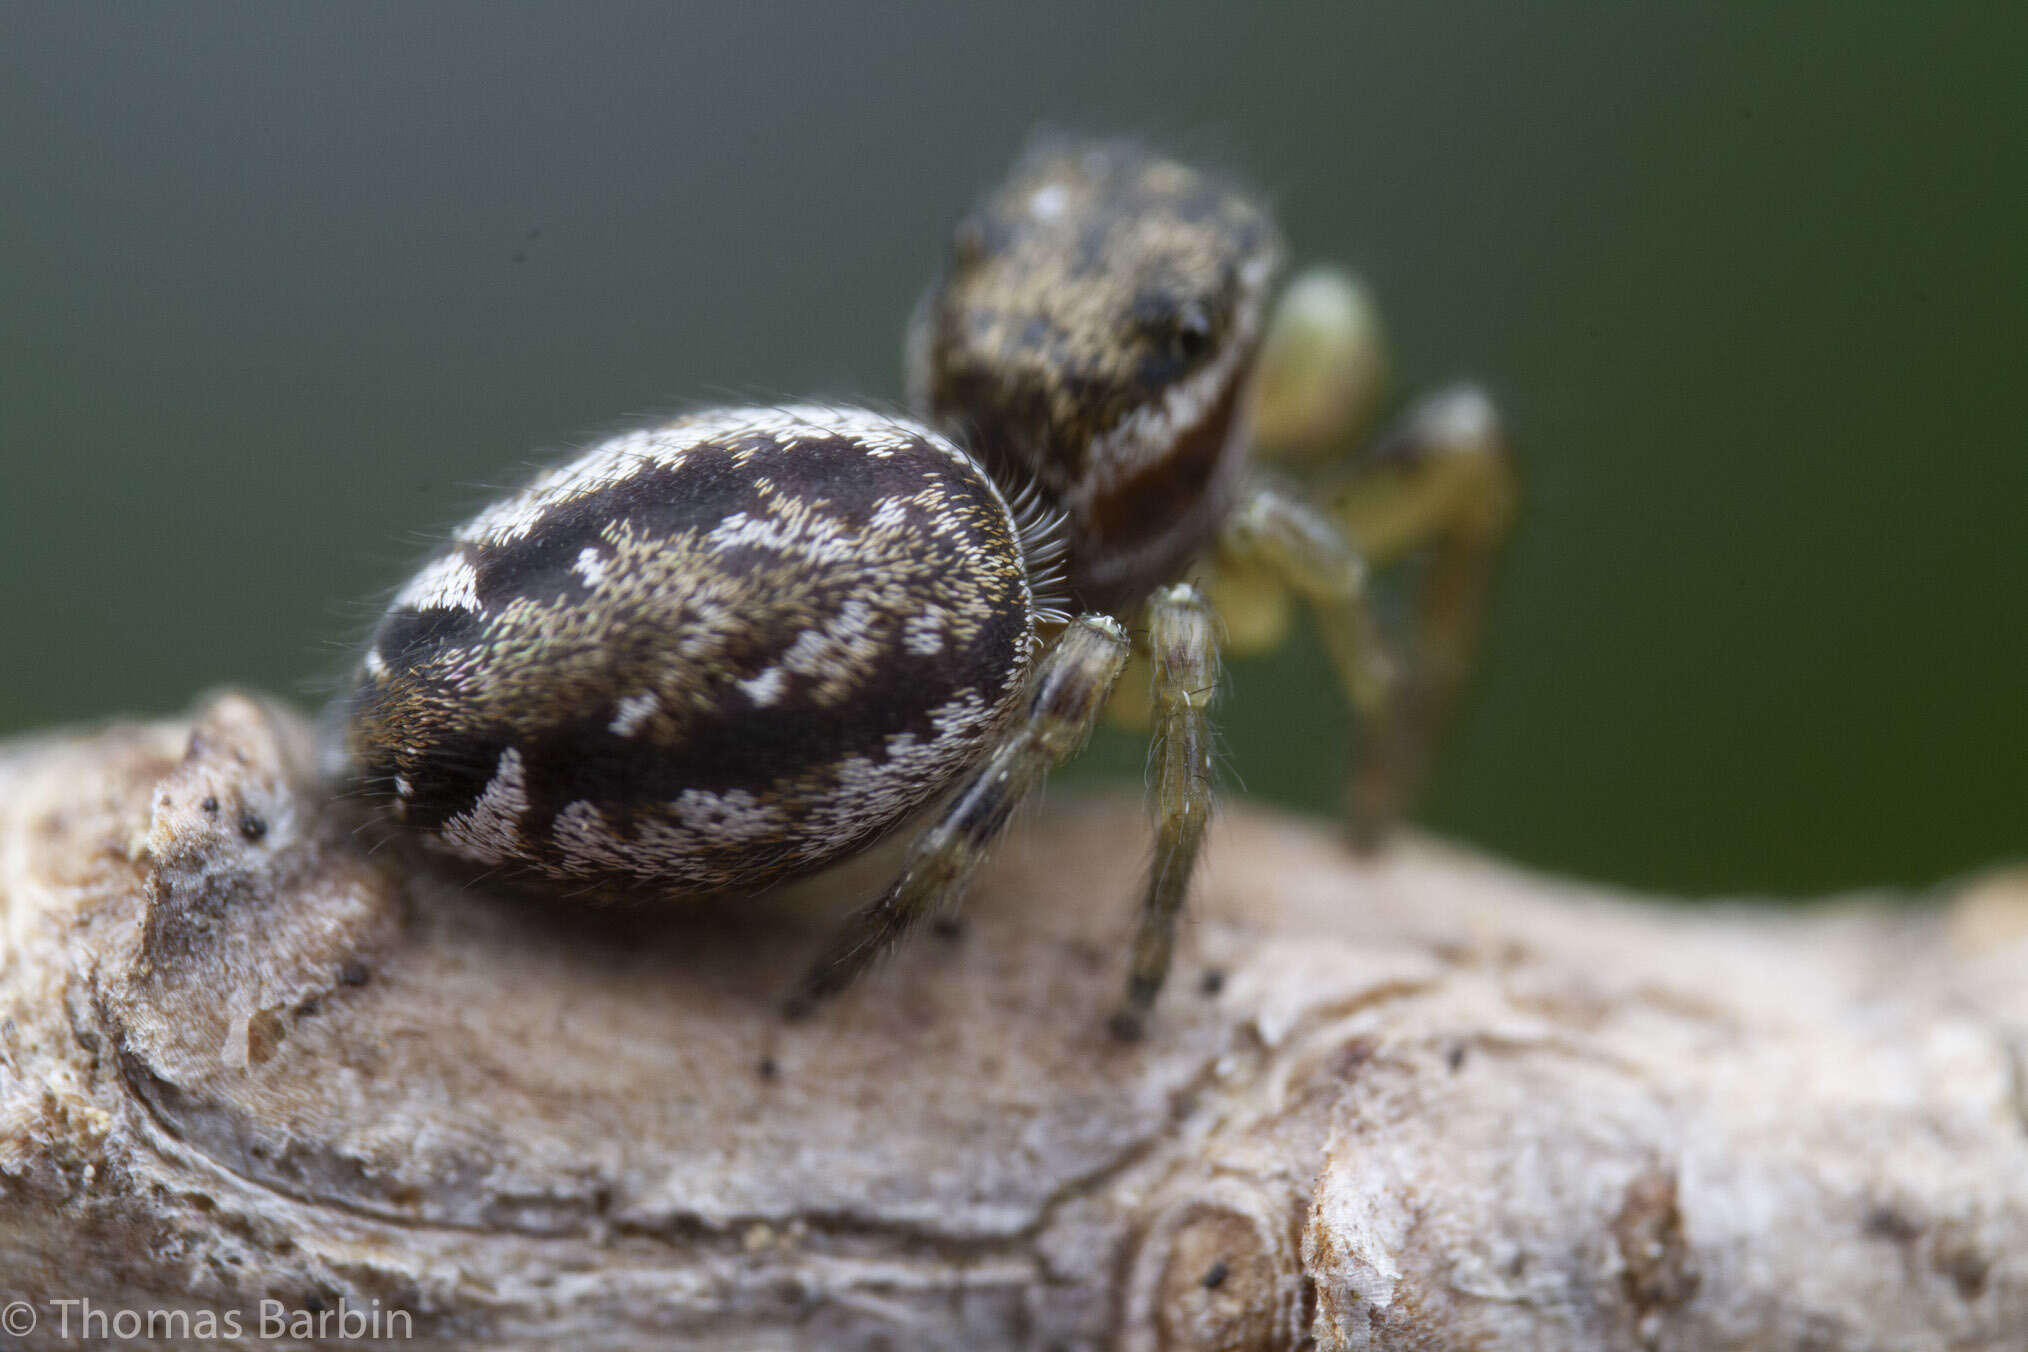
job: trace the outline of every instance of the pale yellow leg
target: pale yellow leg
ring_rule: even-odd
[[[1110,1026],[1123,1039],[1138,1039],[1172,964],[1176,925],[1198,859],[1213,808],[1211,708],[1219,676],[1218,624],[1215,614],[1193,585],[1179,584],[1158,590],[1147,605],[1148,640],[1153,670],[1154,739],[1151,750],[1150,784],[1157,825],[1155,854],[1144,885],[1139,924],[1124,1001]]]
[[[1241,608],[1261,617],[1256,642],[1229,623],[1233,653],[1255,651],[1273,639],[1274,585],[1260,578],[1227,580],[1231,560],[1268,558],[1281,580],[1316,605],[1320,629],[1361,722],[1362,746],[1351,795],[1355,835],[1369,843],[1417,789],[1433,745],[1454,710],[1477,651],[1498,554],[1516,515],[1516,478],[1500,421],[1488,397],[1472,387],[1453,388],[1420,401],[1368,449],[1348,455],[1382,395],[1387,367],[1384,336],[1371,297],[1348,273],[1322,266],[1297,277],[1276,307],[1258,363],[1255,438],[1262,454],[1319,467],[1335,452],[1343,468],[1323,471],[1327,487],[1313,496],[1342,533],[1330,532],[1286,497],[1261,500],[1246,508],[1256,519],[1237,521],[1208,586],[1223,615]],[[1376,567],[1416,555],[1412,625],[1397,669],[1387,660],[1364,595],[1364,564]]]
[[[1518,481],[1497,412],[1484,392],[1464,385],[1419,400],[1367,453],[1361,455],[1327,497],[1332,513],[1375,566],[1412,554],[1426,554],[1413,594],[1415,632],[1408,647],[1416,719],[1426,725],[1421,739],[1430,742],[1453,712],[1476,655],[1498,557],[1517,514]]]
[[[1275,306],[1257,359],[1253,419],[1254,444],[1261,455],[1291,462],[1310,461],[1342,451],[1370,427],[1386,390],[1388,371],[1386,344],[1376,304],[1358,279],[1338,267],[1314,266],[1293,279]]]
[[[1222,545],[1230,552],[1270,568],[1310,603],[1318,633],[1358,720],[1359,754],[1355,757],[1350,809],[1355,841],[1369,847],[1377,843],[1397,817],[1414,778],[1415,752],[1402,706],[1400,668],[1386,650],[1369,593],[1365,563],[1341,527],[1326,514],[1271,484],[1258,484],[1246,496],[1227,522]]]

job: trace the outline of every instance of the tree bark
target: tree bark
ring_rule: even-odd
[[[0,749],[0,1304],[11,1301],[0,1345],[73,1346],[93,1313],[126,1345],[206,1345],[230,1314],[248,1344],[271,1334],[358,1346],[818,1348],[1602,1348],[2022,1349],[2028,1329],[2028,873],[1995,873],[1924,905],[1873,896],[1802,908],[1669,905],[1545,877],[1415,837],[1363,862],[1318,825],[1234,806],[1219,821],[1174,975],[1144,1042],[1109,1037],[1147,835],[1136,803],[1068,798],[1017,826],[980,877],[959,935],[923,938],[808,1023],[784,1024],[774,1004],[841,911],[879,883],[880,855],[792,892],[706,907],[606,911],[502,893],[357,839],[354,816],[315,791],[306,727],[284,708],[227,694],[190,722],[119,726]]]

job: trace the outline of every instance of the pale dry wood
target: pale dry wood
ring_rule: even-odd
[[[1673,908],[1547,878],[1418,839],[1362,864],[1320,827],[1234,807],[1218,824],[1173,981],[1144,1044],[1107,1037],[1148,836],[1136,803],[1065,799],[1017,827],[980,883],[961,937],[922,940],[808,1024],[783,1025],[772,1006],[838,912],[878,882],[879,859],[792,895],[689,913],[600,914],[464,887],[385,852],[371,859],[308,785],[305,730],[289,712],[226,695],[196,720],[40,740],[0,751],[0,1300],[34,1301],[45,1320],[26,1345],[54,1345],[51,1302],[87,1298],[103,1309],[406,1309],[417,1347],[1229,1347],[2019,1349],[2028,1338],[2028,1141],[2022,1049],[2028,1028],[2028,877],[2000,873],[1926,906],[1863,898],[1810,909]]]

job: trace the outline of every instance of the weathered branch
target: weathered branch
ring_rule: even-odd
[[[591,912],[493,894],[364,851],[308,789],[303,727],[288,713],[228,695],[198,720],[18,745],[0,757],[0,1296],[33,1304],[39,1327],[0,1340],[59,1347],[58,1317],[121,1311],[235,1312],[251,1342],[261,1315],[377,1314],[386,1345],[808,1347],[1442,1348],[2019,1348],[2028,1334],[2028,877],[1997,875],[1935,907],[1859,900],[1800,911],[1648,905],[1414,840],[1362,865],[1319,828],[1236,808],[1220,822],[1178,974],[1144,1043],[1108,1037],[1145,829],[1132,802],[1066,802],[1016,831],[983,876],[960,938],[922,941],[807,1024],[782,1024],[772,1002],[882,861],[789,895],[687,914]]]

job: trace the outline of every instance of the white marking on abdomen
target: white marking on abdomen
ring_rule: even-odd
[[[529,807],[522,756],[515,748],[502,751],[495,774],[470,811],[453,816],[444,823],[440,833],[459,853],[478,862],[501,863],[522,855],[520,820]]]
[[[463,610],[478,614],[483,613],[476,591],[477,575],[472,563],[460,552],[455,551],[434,560],[419,571],[395,599],[394,606],[418,611],[437,610]]]
[[[579,554],[573,565],[572,571],[581,577],[588,588],[596,589],[605,577],[607,569],[607,561],[596,548],[586,546]]]
[[[780,697],[787,684],[787,674],[779,667],[770,667],[753,678],[738,683],[757,707],[769,707]]]
[[[563,856],[566,870],[578,873],[592,873],[606,869],[639,873],[642,862],[632,844],[617,835],[602,813],[589,801],[577,799],[558,813],[552,834]]]
[[[945,645],[945,617],[941,610],[933,609],[908,618],[903,627],[903,641],[905,649],[912,654],[920,656],[932,656],[942,651]]]
[[[638,729],[659,707],[659,698],[653,691],[621,698],[618,702],[616,715],[608,727],[611,732],[619,736],[632,736]]]

